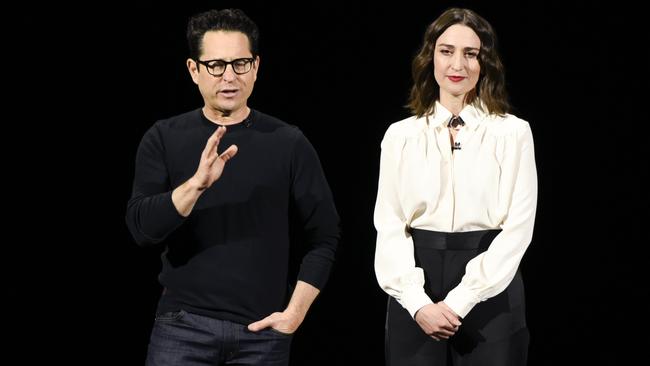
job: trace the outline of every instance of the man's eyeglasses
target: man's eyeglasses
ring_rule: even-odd
[[[217,59],[213,60],[207,60],[205,61],[197,60],[197,63],[204,65],[209,73],[214,76],[218,77],[222,76],[225,72],[228,65],[232,65],[232,68],[235,73],[239,75],[247,73],[250,71],[254,62],[254,58],[239,58],[231,61],[226,61]]]

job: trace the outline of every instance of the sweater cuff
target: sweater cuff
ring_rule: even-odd
[[[174,205],[172,199],[172,191],[165,193],[159,214],[156,218],[159,222],[157,226],[162,228],[166,228],[165,235],[172,230],[168,229],[170,228],[175,229],[184,222],[186,218],[181,215],[180,214]]]
[[[301,265],[298,276],[298,280],[308,283],[322,291],[326,284],[330,275],[331,265],[327,264],[305,261]]]
[[[419,286],[416,287],[408,288],[403,291],[400,302],[403,307],[408,311],[412,318],[416,318],[415,317],[416,312],[424,306],[433,303],[433,302],[425,292],[423,288]]]
[[[444,300],[444,303],[450,308],[458,315],[462,318],[466,317],[466,316],[479,301],[470,291],[460,285],[459,285],[448,293],[448,294]]]

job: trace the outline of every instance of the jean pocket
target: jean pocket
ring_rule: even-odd
[[[162,322],[176,321],[182,318],[186,313],[185,311],[181,309],[182,310],[166,312],[156,315],[155,320],[156,321],[164,321]]]
[[[266,328],[269,332],[274,334],[277,335],[284,337],[292,337],[293,334],[287,333],[282,332],[271,327],[267,327],[269,328]]]

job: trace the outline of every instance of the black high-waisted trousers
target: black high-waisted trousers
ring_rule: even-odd
[[[462,321],[459,331],[447,340],[436,341],[425,333],[405,309],[389,295],[386,321],[386,366],[436,366],[440,365],[473,366],[526,366],[529,335],[525,319],[524,289],[520,273],[518,272],[508,287],[500,294],[476,305]],[[454,233],[448,233],[411,229],[414,244],[416,265],[425,271],[425,291],[434,302],[442,301],[449,291],[459,284],[468,261],[487,249],[500,230],[489,230]]]

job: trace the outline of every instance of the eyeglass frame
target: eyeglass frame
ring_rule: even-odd
[[[208,73],[215,77],[221,77],[226,72],[228,65],[231,65],[231,68],[235,74],[240,75],[246,74],[251,71],[256,60],[255,58],[251,57],[245,58],[238,58],[231,61],[226,61],[221,59],[201,60],[196,59],[195,61],[199,64],[201,64],[205,66]],[[249,70],[240,73],[235,70],[234,63],[243,60],[249,62],[251,66]],[[224,69],[222,73],[218,74],[212,74],[212,68],[208,64],[215,61],[219,61],[224,63]]]

